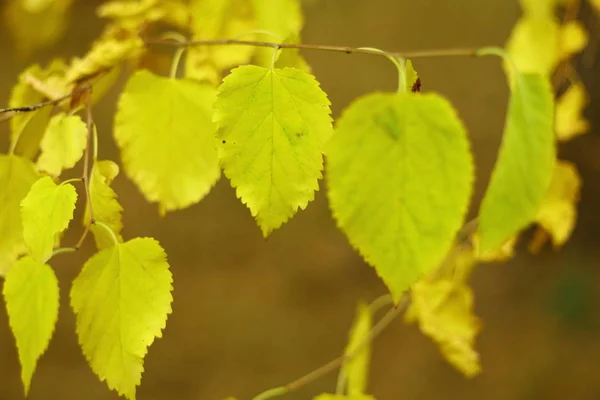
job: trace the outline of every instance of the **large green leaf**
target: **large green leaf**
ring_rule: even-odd
[[[368,263],[374,266],[397,301],[401,294],[424,273],[436,267],[450,248],[455,235],[461,226],[468,207],[474,178],[473,163],[465,129],[448,101],[436,94],[370,94],[355,101],[344,113],[337,125],[337,130],[327,150],[328,194],[333,214],[338,224]]]
[[[300,208],[304,209],[314,197],[314,193],[318,188],[318,179],[322,178],[323,159],[322,152],[325,144],[332,134],[329,101],[314,77],[300,70],[291,68],[270,69],[254,66],[243,66],[233,70],[220,87],[215,109],[215,119],[218,123],[219,155],[224,171],[238,195],[255,217],[265,236],[282,225]]]
[[[480,248],[481,252],[491,251],[499,247],[512,236],[535,220],[548,189],[554,168],[556,157],[554,125],[554,101],[550,84],[542,75],[513,73],[514,83],[508,109],[505,130],[497,161],[487,190],[481,205],[479,218]]]
[[[87,261],[78,277],[74,280],[71,292],[71,305],[76,315],[77,335],[84,354],[93,371],[113,389],[130,399],[135,399],[136,386],[140,384],[143,367],[143,360],[149,347],[156,337],[161,337],[168,315],[171,311],[172,295],[172,278],[166,258],[166,254],[156,240],[149,238],[137,238],[127,242],[116,244],[97,253]]]
[[[50,266],[38,262],[28,256],[18,260],[6,275],[3,292],[11,329],[15,337],[21,365],[21,375],[26,396],[28,392],[32,376],[35,370],[38,359],[45,351],[50,341],[58,318],[59,302],[59,290],[57,278]]]
[[[212,108],[215,97],[215,88],[189,80],[179,80],[156,76],[147,70],[139,70],[130,79],[120,99],[116,116],[114,134],[121,151],[125,172],[138,186],[148,201],[159,203],[162,212],[184,208],[201,200],[210,190],[220,176],[215,139],[214,135],[216,128],[211,120]]]
[[[0,275],[4,275],[16,260],[19,255],[25,253],[27,249],[23,239],[23,232],[20,208],[21,201],[26,196],[37,177],[34,165],[28,160],[18,156],[12,155],[0,155],[0,271]]]
[[[46,176],[35,182],[27,195],[21,202],[21,213],[23,225],[23,237],[32,257],[41,263],[45,262],[50,258],[56,241],[57,235],[67,228],[74,212],[77,194],[72,184],[66,184],[56,185],[50,177]]]

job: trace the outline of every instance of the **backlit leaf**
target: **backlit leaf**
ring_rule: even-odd
[[[21,201],[21,215],[23,223],[23,237],[32,257],[39,262],[43,263],[47,261],[52,253],[57,235],[66,229],[73,216],[77,195],[74,186],[70,184],[64,184],[56,185],[50,177],[46,176],[36,181],[25,198]]]
[[[468,377],[473,377],[481,371],[479,356],[473,347],[476,336],[480,328],[479,320],[473,314],[473,296],[469,287],[464,284],[457,284],[447,280],[429,281],[423,280],[415,284],[412,289],[412,301],[405,315],[405,321],[411,323],[418,322],[422,332],[431,338],[436,342],[447,361]]]
[[[238,196],[248,207],[266,236],[293,216],[298,209],[304,209],[314,197],[314,193],[318,188],[318,180],[322,177],[323,161],[322,153],[326,142],[332,134],[329,101],[314,77],[300,70],[290,68],[278,69],[268,69],[256,66],[243,66],[233,70],[220,87],[215,109],[214,119],[219,126],[218,143],[221,164]]]
[[[562,60],[582,51],[587,46],[588,40],[588,35],[582,23],[578,21],[570,21],[561,26],[559,41],[559,59]]]
[[[138,238],[101,250],[89,259],[74,282],[71,291],[71,305],[76,315],[76,328],[80,346],[93,371],[112,389],[130,399],[135,399],[136,386],[140,385],[143,369],[143,360],[149,347],[157,337],[161,337],[168,315],[171,311],[172,295],[172,278],[164,251],[155,239],[147,238]]]
[[[463,223],[471,195],[474,177],[473,164],[465,129],[449,102],[437,94],[379,94],[363,96],[349,106],[338,121],[336,132],[327,149],[327,170],[328,194],[331,208],[338,225],[368,263],[373,265],[397,301],[405,290],[421,276],[436,267],[450,248],[454,238]]]
[[[516,23],[514,27],[506,47],[508,53],[517,70],[523,73],[537,73],[549,77],[556,67],[559,61],[560,26],[556,17],[549,15],[538,16],[536,15],[525,15]]]
[[[479,212],[480,251],[485,252],[494,250],[534,220],[546,194],[554,168],[556,156],[554,126],[554,103],[553,94],[548,80],[540,75],[528,74],[514,74],[514,83],[508,107],[505,129],[497,160]]]
[[[294,35],[299,35],[304,23],[300,0],[272,0],[266,3],[262,0],[250,0],[254,6],[256,17],[256,29],[269,32],[269,35],[259,35],[259,38],[267,40],[273,40],[273,34],[280,38],[280,41]],[[273,49],[269,48],[256,48],[254,55],[255,64],[266,67],[270,66],[273,58]]]
[[[137,57],[142,52],[144,44],[140,38],[133,36],[122,39],[108,36],[96,41],[85,56],[73,59],[65,78],[69,82],[74,82],[78,80],[95,74],[114,67],[123,61]]]
[[[550,186],[537,217],[537,221],[542,228],[550,234],[554,246],[558,247],[564,244],[571,235],[576,222],[577,214],[577,210],[576,206],[579,200],[581,185],[581,180],[574,164],[564,161],[558,161],[555,167]]]
[[[5,1],[4,16],[5,28],[11,37],[13,43],[21,57],[25,58],[29,58],[37,51],[41,49],[46,48],[54,44],[62,38],[69,24],[70,8],[74,0],[65,0],[39,1],[34,6],[32,1],[17,0]]]
[[[3,292],[11,329],[15,337],[21,365],[21,376],[26,397],[29,391],[31,379],[35,370],[39,358],[47,348],[53,333],[58,318],[59,302],[59,291],[58,282],[52,268],[48,265],[37,262],[32,258],[27,256],[18,260],[7,274],[4,284]]]
[[[288,67],[300,69],[310,74],[312,70],[310,66],[302,56],[300,53],[299,49],[296,48],[292,49],[280,49],[277,56],[275,64],[275,68],[283,68]],[[301,41],[299,35],[293,34],[286,39],[283,43],[300,43]]]
[[[10,121],[11,135],[11,144],[14,149],[15,154],[23,156],[27,158],[32,159],[36,156],[39,150],[39,145],[50,119],[51,107],[45,107],[32,112],[17,113]],[[47,68],[43,69],[38,65],[34,65],[25,70],[19,77],[17,84],[12,89],[9,101],[9,107],[14,107],[27,106],[38,103],[44,100],[46,96],[34,88],[32,82],[35,81],[43,81],[52,76],[65,66],[59,60],[55,60]]]
[[[363,395],[366,391],[368,380],[368,374],[371,356],[370,342],[360,348],[359,352],[342,366],[342,372],[347,378],[347,392],[349,396]],[[350,332],[349,341],[344,354],[352,354],[369,334],[372,327],[372,316],[371,311],[367,305],[361,302],[358,306],[355,320]]]
[[[0,154],[0,211],[0,255],[0,275],[4,275],[8,271],[19,255],[25,253],[27,249],[24,242],[20,208],[20,204],[22,200],[26,196],[37,177],[34,165],[29,160],[13,155],[6,155]]]
[[[583,84],[581,83],[576,83],[568,87],[565,93],[558,98],[556,108],[556,131],[557,139],[561,141],[567,141],[577,136],[587,132],[590,128],[589,122],[585,118],[583,113],[589,102],[589,97]]]
[[[97,15],[103,18],[111,19],[112,24],[121,29],[133,32],[139,32],[146,25],[160,21],[177,27],[184,28],[187,26],[189,15],[188,5],[183,1],[175,0],[144,0],[138,1],[118,0],[104,2],[97,8]]]
[[[199,201],[205,196],[220,177],[220,172],[214,135],[217,126],[211,121],[213,103],[215,98],[215,90],[208,85],[198,83],[190,79],[180,80],[157,76],[145,70],[139,70],[130,79],[119,101],[115,122],[114,136],[120,148],[125,172],[138,186],[148,201],[159,203],[162,212],[184,208]]]
[[[41,142],[41,153],[37,163],[37,168],[54,176],[59,176],[63,170],[73,168],[81,158],[86,145],[87,131],[86,125],[79,116],[75,115],[68,116],[63,112],[52,117],[49,123]]]
[[[253,36],[239,36],[245,33],[256,29],[254,8],[249,0],[191,0],[191,6],[192,20],[191,25],[194,39],[203,40],[230,38],[253,39]],[[186,65],[186,77],[198,80],[206,80],[215,83],[220,80],[221,71],[239,64],[244,64],[250,61],[251,56],[256,48],[252,46],[195,46],[187,50]]]
[[[119,241],[122,241],[121,232],[123,225],[121,216],[123,209],[117,199],[117,195],[109,185],[119,172],[119,168],[117,164],[111,161],[105,160],[95,162],[92,170],[90,182],[90,197],[95,220],[103,223],[109,226]],[[114,245],[112,235],[100,226],[94,224],[90,227],[94,235],[97,247],[101,249]],[[89,210],[86,206],[86,211],[84,217],[84,225],[89,224]]]

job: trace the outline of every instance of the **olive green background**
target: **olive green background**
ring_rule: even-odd
[[[266,241],[224,177],[199,205],[159,218],[156,207],[148,204],[123,173],[114,184],[124,208],[124,237],[155,236],[167,250],[174,277],[174,305],[164,336],[150,347],[138,396],[142,400],[177,399],[219,400],[231,394],[245,400],[269,387],[285,384],[342,353],[358,299],[372,300],[386,291],[372,269],[362,262],[332,221],[323,191],[319,192],[315,201]],[[483,374],[470,381],[444,362],[434,344],[414,327],[397,320],[375,341],[369,391],[380,400],[419,399],[600,399],[600,341],[599,292],[600,218],[599,212],[600,138],[598,129],[561,147],[561,157],[576,162],[584,178],[580,219],[573,240],[557,253],[548,248],[535,258],[522,249],[511,263],[482,265],[472,279],[476,300],[476,312],[484,322],[477,344],[483,363]],[[395,1],[375,0],[318,0],[306,2],[303,40],[308,43],[368,46],[394,50],[471,47],[503,44],[520,12],[516,0]],[[477,187],[470,216],[476,211],[496,155],[502,129],[508,93],[499,59],[448,58],[415,59],[425,91],[437,91],[452,100],[469,130],[477,164]],[[60,280],[62,300],[58,325],[49,348],[38,364],[29,396],[31,400],[118,399],[91,371],[77,346],[73,314],[67,303],[70,283],[93,250],[91,239],[81,253],[57,256],[52,263]],[[394,66],[383,58],[307,51],[306,56],[333,105],[334,117],[355,97],[373,91],[394,91],[397,84]],[[93,11],[98,2],[79,0],[75,5],[72,21],[63,42],[27,61],[17,58],[4,27],[0,24],[0,106],[5,106],[18,73],[32,61],[45,62],[53,56],[82,55],[103,26]],[[17,354],[3,305],[0,309],[0,400],[23,399]],[[100,158],[119,159],[112,137],[113,114],[121,83],[93,110],[100,134]],[[600,127],[600,63],[596,61],[580,69],[594,101],[587,114]],[[335,373],[281,399],[304,400],[335,387]],[[81,207],[64,243],[72,243],[80,233]],[[7,149],[8,123],[0,125],[2,152]],[[588,26],[592,15],[583,9]]]

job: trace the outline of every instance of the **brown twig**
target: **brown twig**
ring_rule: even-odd
[[[32,112],[44,107],[57,105],[64,101],[85,93],[91,91],[92,87],[97,81],[100,78],[111,69],[103,69],[81,80],[76,82],[76,87],[68,93],[57,98],[46,100],[32,105],[4,108],[0,108],[0,115],[4,114],[8,114],[8,117],[4,116],[0,117],[0,122],[6,120],[18,113],[27,112]]]
[[[150,45],[166,45],[180,47],[226,45],[236,45],[260,47],[266,47],[276,49],[297,49],[323,51],[339,52],[347,54],[361,54],[382,56],[397,58],[417,58],[447,56],[476,56],[477,49],[445,49],[427,50],[407,52],[400,52],[380,51],[376,49],[344,46],[284,43],[231,39],[197,40],[180,41],[168,39],[149,39],[144,42]]]

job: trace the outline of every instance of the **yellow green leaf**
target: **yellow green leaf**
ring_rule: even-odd
[[[438,94],[418,94],[409,93],[389,94],[377,93],[361,97],[345,110],[337,123],[336,132],[327,149],[327,172],[328,194],[333,215],[338,225],[368,263],[374,267],[397,301],[405,290],[423,274],[433,270],[441,261],[450,248],[456,234],[462,225],[470,200],[474,177],[473,162],[465,129],[450,103]]]
[[[407,323],[418,321],[421,331],[436,342],[447,361],[468,377],[473,377],[481,371],[479,356],[474,347],[475,338],[480,328],[479,320],[473,314],[473,296],[469,286],[462,284],[457,285],[453,282],[445,280],[437,281],[420,281],[412,287],[412,301],[404,316]]]
[[[371,350],[370,343],[362,346],[358,352],[353,358],[342,365],[342,373],[347,379],[347,392],[350,397],[365,394],[368,381],[368,374],[371,356]],[[348,344],[344,354],[352,354],[362,343],[369,334],[372,327],[372,314],[370,308],[365,304],[361,302],[357,308],[356,318],[350,332]]]
[[[19,255],[24,254],[27,250],[24,242],[20,208],[20,203],[29,191],[32,185],[37,180],[37,174],[34,166],[29,160],[13,155],[6,155],[0,154],[0,211],[0,256],[0,275],[6,274]]]
[[[4,284],[3,292],[11,329],[15,337],[21,365],[21,376],[24,387],[25,397],[28,394],[32,377],[38,360],[47,348],[53,333],[58,318],[59,304],[59,289],[57,279],[51,267],[27,256],[18,260],[7,274]]]
[[[259,35],[259,38],[273,41],[273,34],[280,38],[280,41],[294,35],[299,35],[304,23],[300,0],[272,0],[268,2],[261,0],[250,0],[254,6],[256,18],[256,29],[269,32],[269,35]],[[273,58],[273,49],[269,48],[256,48],[254,55],[255,64],[266,67],[270,66]]]
[[[40,1],[34,2],[30,0],[13,0],[5,2],[5,6],[3,12],[4,21],[7,32],[10,36],[20,56],[24,58],[29,58],[38,50],[49,47],[59,41],[63,36],[69,25],[69,21],[70,11],[73,0],[64,0]]]
[[[537,222],[542,228],[551,235],[553,246],[558,247],[564,244],[571,235],[576,222],[577,214],[577,204],[579,200],[581,185],[581,180],[574,164],[564,161],[557,161],[548,191],[537,216]]]
[[[567,141],[577,136],[589,131],[590,127],[589,123],[585,118],[583,113],[589,102],[589,97],[583,84],[581,83],[576,83],[568,87],[565,93],[560,96],[557,100],[555,126],[557,139],[561,141]]]
[[[552,15],[524,15],[514,26],[507,44],[506,49],[517,70],[522,73],[537,73],[549,77],[556,67],[559,61],[560,25],[556,18]]]
[[[137,1],[123,0],[105,1],[97,8],[97,15],[102,18],[112,19],[112,24],[122,30],[130,31],[134,33],[144,28],[144,24],[155,23],[159,21],[164,22],[175,27],[186,28],[189,20],[189,11],[188,6],[184,1],[174,0],[143,0]]]
[[[117,199],[117,195],[109,185],[119,172],[119,168],[117,164],[111,161],[105,160],[95,162],[92,170],[89,189],[93,212],[95,221],[103,223],[109,226],[119,241],[122,241],[121,232],[123,225],[121,216],[123,209]],[[98,249],[102,249],[114,245],[114,240],[111,234],[101,227],[95,224],[91,226]],[[89,210],[86,206],[86,211],[84,215],[84,225],[89,224]]]
[[[201,40],[222,39],[227,38],[254,39],[252,35],[241,35],[256,29],[255,13],[250,0],[192,0],[190,5],[191,13],[191,26],[194,39]],[[253,46],[195,46],[187,50],[186,63],[186,77],[202,81],[206,80],[215,83],[220,80],[221,71],[236,65],[248,63],[255,49]]]
[[[74,186],[70,184],[64,184],[56,185],[50,177],[46,176],[41,178],[34,183],[26,197],[21,201],[21,214],[23,225],[23,237],[32,257],[42,263],[47,261],[51,256],[57,236],[68,227],[70,221],[73,217],[77,195]]]
[[[162,212],[184,208],[200,201],[217,181],[220,176],[215,137],[216,125],[211,121],[213,103],[215,98],[215,89],[205,84],[201,84],[189,79],[179,80],[157,76],[145,70],[139,70],[130,78],[120,99],[116,116],[114,134],[120,148],[125,172],[138,186],[148,201],[159,203]]]
[[[73,168],[81,158],[86,145],[87,131],[86,125],[79,116],[75,115],[68,116],[63,112],[52,117],[49,123],[41,142],[41,153],[37,163],[37,168],[55,177],[60,175],[63,170]]]
[[[332,134],[329,100],[314,77],[298,69],[268,69],[256,66],[243,66],[233,70],[225,79],[219,90],[214,119],[218,125],[218,144],[220,161],[226,175],[236,189],[237,195],[249,208],[265,236],[282,225],[300,209],[304,209],[314,197],[314,193],[318,188],[318,180],[322,177],[324,145]]]
[[[499,247],[506,241],[528,225],[535,219],[549,186],[554,167],[556,156],[554,126],[554,99],[550,84],[542,75],[513,73],[514,83],[508,107],[505,129],[497,160],[479,212],[480,251],[484,252],[491,251]]]
[[[79,342],[85,356],[93,371],[112,389],[129,399],[135,399],[136,386],[140,385],[143,368],[143,360],[149,347],[155,339],[161,337],[168,315],[171,311],[172,295],[172,277],[166,258],[166,254],[157,241],[151,238],[137,238],[124,243],[119,243],[98,252],[85,263],[82,270],[73,283],[71,291],[71,305],[76,315],[76,329]]]

